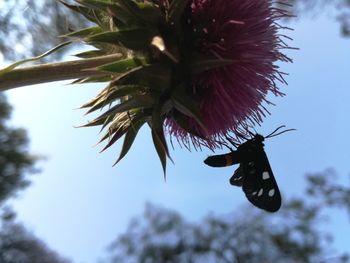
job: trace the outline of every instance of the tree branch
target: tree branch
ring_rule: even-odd
[[[120,59],[123,54],[113,54],[99,57],[65,62],[51,63],[16,69],[14,69],[0,76],[0,92],[3,91],[20,87],[30,85],[63,80],[74,79],[97,76],[103,76],[110,75],[110,73],[91,70],[92,69],[102,65],[110,63]]]

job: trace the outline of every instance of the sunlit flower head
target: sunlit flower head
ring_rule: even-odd
[[[282,75],[275,62],[282,61],[291,61],[287,56],[281,53],[281,49],[288,48],[277,31],[281,28],[277,23],[278,19],[287,16],[284,11],[273,7],[272,2],[267,0],[193,0],[190,7],[190,16],[187,22],[191,32],[193,47],[193,51],[208,55],[218,59],[229,60],[227,65],[210,69],[204,72],[191,76],[191,92],[195,101],[199,103],[202,117],[207,130],[202,129],[195,120],[189,118],[188,123],[200,134],[207,139],[204,141],[187,133],[171,120],[167,122],[169,133],[187,145],[190,141],[198,146],[202,144],[212,147],[216,145],[215,141],[223,137],[230,132],[234,133],[248,125],[260,124],[267,112],[265,105],[271,103],[265,99],[269,91],[278,97],[284,94],[276,87],[276,81],[284,82]]]
[[[288,46],[282,41],[283,36],[278,32],[281,28],[276,22],[287,14],[282,10],[275,8],[271,0],[126,0],[104,1],[77,0],[78,6],[65,4],[70,8],[84,15],[97,25],[67,35],[94,46],[94,49],[77,55],[84,58],[91,58],[103,55],[118,55],[116,61],[91,68],[94,72],[98,71],[100,77],[93,76],[78,80],[78,82],[108,81],[108,85],[92,100],[82,106],[90,113],[103,110],[102,114],[84,126],[101,126],[107,130],[101,141],[108,142],[103,150],[107,149],[120,139],[124,138],[121,152],[116,163],[123,159],[131,147],[139,130],[146,124],[150,127],[154,145],[165,173],[167,158],[170,158],[166,135],[188,148],[192,145],[196,148],[204,146],[212,149],[220,145],[227,136],[235,138],[249,126],[260,124],[268,111],[266,107],[270,102],[266,100],[269,93],[279,96],[283,95],[276,86],[276,81],[285,82],[276,64],[280,61],[292,61],[280,52]]]

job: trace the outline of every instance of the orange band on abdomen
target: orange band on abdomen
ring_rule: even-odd
[[[225,155],[226,162],[226,166],[230,166],[233,165],[233,162],[230,154],[226,154],[228,155]]]

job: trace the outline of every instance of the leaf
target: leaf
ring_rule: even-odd
[[[121,128],[118,130],[114,134],[110,139],[106,145],[100,152],[101,153],[108,149],[109,148],[123,136],[127,131],[127,129],[125,128]]]
[[[167,156],[171,159],[164,134],[164,127],[163,129],[164,123],[164,118],[162,115],[162,110],[164,103],[163,104],[160,100],[160,98],[157,103],[154,104],[156,105],[154,108],[152,114],[152,131],[154,131],[163,146]]]
[[[94,98],[88,102],[79,107],[79,109],[82,109],[91,107],[96,103],[97,103],[100,98],[99,96],[98,96]]]
[[[83,37],[87,37],[91,35],[95,35],[100,33],[104,31],[103,30],[102,28],[98,26],[93,26],[95,27],[91,27],[76,31],[63,35],[62,37],[75,37],[79,38]]]
[[[134,17],[134,19],[139,21],[139,24],[147,24],[156,25],[158,20],[161,16],[161,13],[159,7],[151,3],[147,2],[136,2],[132,0],[116,0],[116,1],[125,11],[126,9],[128,13]]]
[[[113,165],[114,166],[121,160],[123,159],[130,149],[135,139],[138,132],[145,122],[145,119],[140,119],[142,120],[133,120],[125,136],[121,152],[117,160]]]
[[[106,55],[106,51],[102,50],[90,50],[92,51],[87,51],[80,53],[79,53],[74,56],[81,58],[89,58],[101,56]]]
[[[171,95],[171,99],[174,106],[177,110],[185,115],[190,117],[194,119],[201,127],[205,133],[207,133],[207,129],[203,122],[202,121],[202,117],[200,113],[199,107],[197,105],[189,96],[186,92],[184,84],[181,84],[175,89]]]
[[[160,100],[162,99],[159,99],[156,107],[154,109],[152,113],[152,137],[155,148],[162,165],[164,176],[165,181],[166,179],[166,158],[168,155],[168,158],[172,161],[168,148],[166,140],[164,133],[164,118],[162,115],[162,109],[164,104]]]
[[[164,176],[165,181],[166,179],[166,152],[165,147],[161,139],[158,135],[156,131],[152,129],[152,136],[153,142],[159,158],[161,162],[163,170]]]
[[[114,106],[96,119],[104,118],[108,116],[115,115],[115,114],[130,110],[137,108],[147,108],[152,107],[153,103],[154,105],[154,100],[151,96],[147,95],[140,95],[131,98],[119,104]]]
[[[129,122],[126,123],[128,124],[115,125],[115,127],[110,127],[109,130],[98,143],[100,143],[108,138],[110,138],[110,139],[107,144],[100,152],[101,153],[110,147],[124,135],[130,128],[132,124],[132,121],[137,122],[143,118],[145,118],[145,117],[144,113],[139,113],[131,119],[129,117]],[[118,124],[120,124],[120,121],[118,121]]]
[[[100,10],[93,10],[93,9],[82,6],[76,5],[71,5],[60,0],[58,1],[70,9],[82,15],[89,20],[101,26],[105,26],[103,25],[105,24],[101,23],[101,19],[102,15]]]
[[[147,65],[147,61],[145,58],[141,57],[134,57],[132,58],[131,58],[120,60],[116,62],[111,63],[100,66],[97,69],[99,70],[106,71],[114,73],[124,73],[129,71],[130,70],[140,66],[144,66]]]
[[[96,145],[99,144],[112,136],[112,134],[113,134],[120,131],[124,129],[125,130],[129,125],[130,127],[130,119],[127,123],[124,121],[123,120],[123,116],[121,115],[127,115],[127,113],[122,113],[120,114],[122,117],[120,118],[114,118],[114,120],[110,125],[107,132],[105,134],[96,144]]]
[[[173,115],[173,118],[180,127],[185,131],[195,136],[205,140],[205,139],[206,138],[201,135],[189,125],[188,118],[187,120],[186,115],[184,115],[181,113],[177,111],[175,111]]]
[[[158,8],[155,4],[148,2],[138,2],[137,4],[139,8],[140,11],[139,14],[142,18],[145,21],[151,25],[156,26],[159,24],[159,20],[161,19],[162,15],[162,14],[159,7]]]
[[[215,68],[219,68],[221,67],[230,65],[236,62],[235,60],[225,59],[218,58],[213,56],[206,56],[199,54],[193,54],[189,62],[189,67],[192,75],[201,73],[208,70]]]
[[[123,10],[127,11],[130,15],[134,16],[136,19],[140,19],[141,18],[140,14],[139,16],[140,10],[137,4],[132,0],[115,0],[123,9]]]
[[[111,81],[111,77],[109,76],[97,76],[93,77],[90,77],[78,79],[76,80],[69,84],[78,84],[93,83],[106,82]]]
[[[113,122],[113,121],[116,116],[112,116],[110,115],[106,117],[104,122],[101,127],[100,132],[106,127],[107,127],[109,123]]]
[[[133,21],[132,14],[124,7],[117,3],[117,1],[113,2],[106,0],[78,0],[76,1],[82,5],[83,5],[93,9],[92,11],[95,12],[101,12],[101,10],[113,17],[123,24],[126,25],[134,24]],[[92,17],[98,24],[101,24],[101,21],[96,21],[97,20],[103,20],[100,18],[106,17],[105,13],[104,16],[98,17]]]
[[[93,121],[87,122],[89,123],[76,127],[79,128],[86,127],[90,127],[102,125],[104,124],[107,118],[106,116],[106,118],[96,119],[94,119]]]
[[[132,85],[147,86],[148,88],[162,92],[168,89],[170,89],[171,85],[171,70],[169,65],[165,65],[160,63],[158,64],[153,64],[145,66],[136,70],[132,70],[128,73],[113,81],[115,85]]]
[[[109,85],[101,91],[97,96],[88,102],[84,104],[79,108],[81,109],[91,107],[96,103],[97,103],[97,102],[101,97],[106,95],[108,91],[109,87]]]
[[[147,48],[150,44],[152,39],[155,33],[146,28],[142,28],[138,27],[134,28],[125,29],[117,31],[111,31],[98,34],[88,37],[84,40],[87,42],[102,42],[111,44],[115,45],[115,44],[119,43],[125,47],[134,50],[139,50]]]
[[[87,6],[94,9],[101,10],[105,10],[105,9],[114,5],[116,5],[110,2],[112,1],[106,0],[76,0],[76,2],[82,5]]]
[[[111,87],[112,91],[109,94],[103,97],[92,106],[87,113],[88,114],[101,108],[119,99],[128,95],[132,95],[136,94],[145,89],[145,87],[133,85],[123,85],[125,86],[120,86],[112,88]]]
[[[183,14],[184,14],[185,8],[187,7],[189,0],[172,0],[169,9],[169,18],[170,22],[178,23],[178,22]]]
[[[5,74],[11,71],[17,67],[23,64],[28,62],[32,62],[43,58],[60,49],[72,43],[73,43],[73,41],[69,41],[58,45],[50,50],[38,56],[32,58],[26,59],[16,62],[1,70],[0,71],[0,77]]]
[[[105,139],[110,138],[108,142],[105,146],[100,152],[101,153],[103,152],[109,148],[123,136],[127,131],[130,126],[125,127],[124,125],[123,127],[119,127],[117,130],[112,133],[111,133],[108,131],[105,135],[98,143],[100,143],[105,140]]]
[[[67,3],[61,0],[58,0],[60,3],[64,5],[68,8],[78,13],[84,14],[82,13],[84,12],[81,12],[80,8],[82,8],[81,6],[73,5]],[[91,10],[90,8],[89,10]]]

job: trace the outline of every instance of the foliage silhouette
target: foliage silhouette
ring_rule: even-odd
[[[18,191],[28,186],[29,182],[27,175],[30,173],[36,172],[35,165],[38,158],[28,152],[28,138],[25,129],[11,127],[7,122],[9,120],[11,113],[11,106],[7,103],[6,98],[3,94],[0,94],[0,205],[8,198],[15,195]]]
[[[0,262],[3,263],[67,263],[71,262],[65,259],[64,259],[55,252],[48,248],[46,244],[31,233],[27,230],[20,224],[15,222],[13,212],[11,211],[4,211],[2,215],[2,220],[0,232]]]
[[[268,262],[286,263],[293,262],[341,263],[350,262],[348,254],[337,254],[331,247],[330,235],[319,230],[321,225],[326,223],[324,209],[332,206],[349,207],[349,188],[335,184],[330,175],[330,171],[307,176],[307,187],[304,195],[298,198],[288,199],[278,213],[270,214],[251,207],[244,207],[234,213],[224,216],[210,215],[199,223],[190,223],[183,219],[178,213],[148,204],[142,217],[136,218],[131,222],[126,232],[118,237],[109,247],[109,255],[105,262],[117,263],[122,262],[158,263],[205,262],[255,263]],[[314,192],[309,190],[318,189]]]

